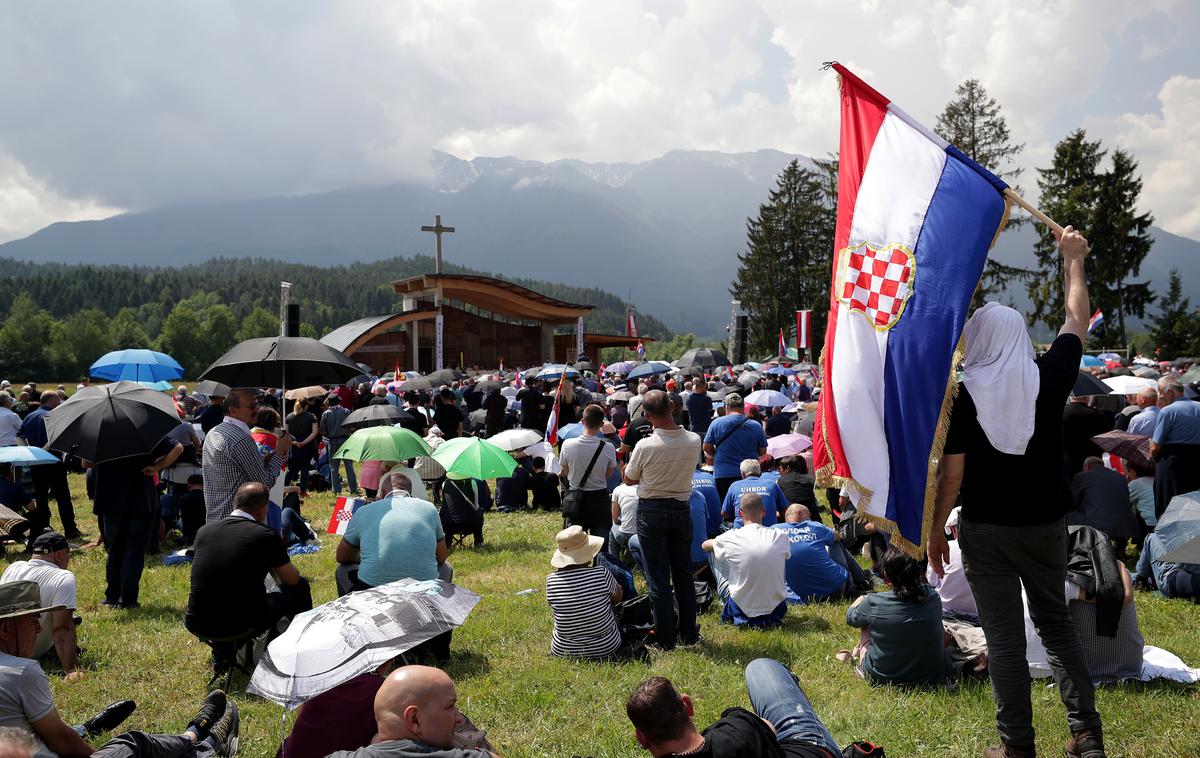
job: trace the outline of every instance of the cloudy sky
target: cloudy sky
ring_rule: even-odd
[[[433,147],[464,157],[507,155],[539,160],[640,161],[676,148],[745,151],[768,148],[821,156],[836,148],[837,112],[835,76],[818,68],[823,60],[838,59],[930,126],[959,81],[976,77],[1003,106],[1028,168],[1047,165],[1054,143],[1075,127],[1134,152],[1145,178],[1144,204],[1167,230],[1200,239],[1200,51],[1200,4],[1192,0],[929,0],[913,4],[875,0],[328,0],[93,2],[11,2],[0,5],[0,241],[26,235],[53,221],[94,218],[166,204],[303,193],[360,184],[422,178]],[[1032,171],[1022,183],[1035,195]]]

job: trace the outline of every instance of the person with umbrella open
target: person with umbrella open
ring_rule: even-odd
[[[255,416],[254,397],[251,390],[232,389],[224,404],[225,418],[206,435],[203,451],[204,492],[208,522],[220,521],[234,510],[234,495],[240,486],[249,482],[258,482],[270,489],[280,474],[292,446],[292,438],[285,429],[279,436],[274,455],[264,459],[250,434],[250,426]]]
[[[60,463],[52,465],[38,466],[32,473],[35,496],[36,508],[29,516],[30,523],[30,540],[50,525],[49,497],[52,493],[57,504],[64,534],[70,539],[76,539],[82,536],[76,524],[72,500],[67,478],[67,470],[65,464]],[[56,392],[47,390],[41,394],[39,407],[25,417],[18,431],[18,443],[34,447],[45,447],[47,442],[46,418],[62,401]]]

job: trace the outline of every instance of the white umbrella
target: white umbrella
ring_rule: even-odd
[[[512,451],[525,448],[531,445],[535,445],[543,439],[543,435],[536,430],[521,428],[515,428],[502,431],[488,438],[488,441],[507,451]]]
[[[461,625],[480,599],[480,595],[447,582],[404,579],[367,590],[355,592],[296,616],[284,633],[270,643],[257,666],[248,687],[249,691],[290,708],[294,707],[361,674],[374,670],[387,661],[443,633]]]
[[[1157,384],[1153,379],[1135,376],[1129,376],[1121,375],[1106,378],[1102,380],[1105,384],[1111,388],[1110,394],[1118,394],[1125,395],[1136,394],[1144,389],[1152,388],[1156,388]]]
[[[561,473],[561,465],[558,458],[555,454],[551,445],[544,441],[542,441],[525,448],[524,451],[530,458],[539,457],[543,457],[545,464],[545,469],[548,473],[557,475]]]
[[[744,399],[745,404],[763,407],[784,407],[792,403],[791,399],[782,393],[774,390],[760,390],[749,393]]]
[[[47,464],[61,463],[60,459],[51,453],[41,448],[28,446],[13,445],[0,447],[0,464],[11,464],[21,466],[29,466]]]

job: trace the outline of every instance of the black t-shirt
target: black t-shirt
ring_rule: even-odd
[[[641,439],[649,436],[653,432],[653,428],[649,421],[644,417],[639,409],[630,420],[625,432],[623,439],[623,444],[629,446],[632,450]]]
[[[187,613],[188,629],[215,637],[233,636],[259,626],[265,617],[266,604],[264,579],[268,571],[288,564],[289,558],[280,536],[266,525],[236,515],[203,526],[196,535]]]
[[[303,411],[298,414],[294,413],[288,414],[285,420],[285,425],[288,432],[292,437],[296,443],[303,441],[312,433],[313,426],[317,424],[317,419],[314,414],[308,411]]]
[[[1076,380],[1083,345],[1076,335],[1064,334],[1056,338],[1049,350],[1036,360],[1040,378],[1040,387],[1035,406],[1034,432],[1023,455],[1004,454],[992,447],[978,421],[974,403],[965,386],[960,387],[952,412],[944,454],[966,454],[964,477],[961,489],[963,513],[971,521],[1008,526],[1030,526],[1056,521],[1073,507],[1063,461],[1063,408]]]
[[[813,516],[819,518],[822,509],[818,505],[815,495],[814,486],[814,480],[811,475],[789,472],[781,475],[777,483],[787,499],[789,505],[793,503],[807,506]]]
[[[441,403],[435,406],[433,417],[433,421],[441,430],[443,438],[448,440],[459,436],[459,426],[463,421],[463,415],[454,404],[447,403]]]
[[[521,403],[520,423],[522,428],[541,430],[545,427],[541,414],[545,396],[537,389],[533,387],[524,387],[519,391],[516,399]]]
[[[824,747],[792,741],[780,742],[771,728],[760,717],[745,709],[736,707],[725,710],[719,719],[702,732],[706,742],[698,752],[688,754],[705,758],[772,758],[788,756],[796,758],[833,758],[832,754]]]
[[[223,405],[211,404],[200,413],[199,421],[202,431],[206,434],[214,427],[223,421],[225,416],[225,412]]]

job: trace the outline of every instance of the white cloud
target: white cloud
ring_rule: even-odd
[[[0,163],[0,186],[25,188],[0,194],[0,225],[10,236],[32,232],[54,213],[109,206],[136,209],[169,203],[298,193],[426,176],[432,147],[462,156],[511,155],[529,159],[644,160],[676,148],[739,151],[773,148],[819,156],[837,150],[836,77],[818,70],[821,61],[838,58],[924,122],[931,124],[960,81],[975,76],[1002,103],[1016,140],[1028,143],[1024,164],[1032,168],[1073,127],[1083,122],[1084,103],[1105,84],[1102,73],[1109,62],[1154,67],[1195,35],[1154,36],[1155,58],[1145,60],[1146,32],[1127,34],[1142,18],[1171,18],[1182,0],[1140,2],[1067,0],[889,3],[876,0],[605,0],[525,0],[508,4],[478,0],[344,0],[318,4],[213,2],[199,4],[165,0],[145,7],[78,2],[69,13],[35,3],[0,6],[0,149],[24,168]],[[1166,196],[1155,184],[1172,179],[1147,175],[1147,195]],[[1158,130],[1169,134],[1182,125],[1165,119]]]
[[[26,235],[31,231],[59,221],[77,221],[101,219],[120,213],[121,209],[111,207],[86,199],[82,200],[65,198],[43,183],[32,177],[22,164],[10,156],[0,152],[0,243]]]
[[[1158,225],[1173,233],[1200,239],[1200,174],[1196,172],[1197,158],[1200,153],[1200,79],[1178,75],[1170,78],[1162,85],[1157,96],[1160,109],[1157,113],[1127,113],[1115,119],[1093,119],[1093,136],[1101,136],[1130,151],[1139,164],[1144,181],[1141,206],[1154,214]]]

